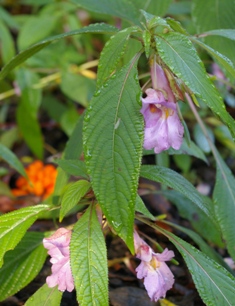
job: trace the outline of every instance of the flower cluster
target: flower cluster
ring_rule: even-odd
[[[137,274],[137,278],[141,279],[144,278],[144,285],[152,301],[158,301],[160,298],[165,297],[167,291],[172,288],[174,281],[174,277],[171,271],[165,262],[171,260],[174,256],[174,252],[166,249],[161,254],[153,252],[152,248],[140,238],[137,232],[135,230],[134,235],[134,241],[135,247],[136,257],[140,259],[141,261],[140,265],[136,269]]]
[[[71,236],[71,230],[63,228],[59,228],[51,237],[43,239],[43,244],[46,249],[48,249],[48,253],[51,257],[50,261],[52,264],[52,275],[47,277],[46,281],[49,287],[53,287],[57,285],[60,291],[64,291],[66,290],[70,292],[74,289],[74,283],[71,271],[70,262],[70,258],[69,247]]]
[[[159,153],[172,147],[177,150],[179,149],[182,143],[184,128],[179,118],[174,96],[165,73],[161,66],[154,63],[151,68],[151,73],[153,89],[151,88],[147,89],[146,92],[147,97],[142,99],[142,106],[141,113],[143,114],[145,122],[145,131],[144,148],[148,150],[154,148],[154,153]]]
[[[28,176],[28,180],[21,175],[16,181],[16,188],[12,189],[12,193],[16,196],[22,196],[26,195],[31,194],[44,198],[46,198],[52,194],[54,190],[55,180],[56,182],[57,170],[52,164],[44,165],[42,161],[36,160],[28,166],[25,170]]]

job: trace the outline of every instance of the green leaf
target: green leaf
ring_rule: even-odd
[[[157,16],[163,16],[166,14],[167,10],[170,5],[172,1],[173,0],[151,0],[143,2],[143,0],[132,0],[133,4],[137,7],[136,8],[140,10],[141,9],[149,13],[153,14]]]
[[[32,281],[37,275],[40,271],[45,261],[47,254],[46,250],[42,244],[42,240],[44,237],[43,233],[35,232],[28,232],[19,243],[14,250],[7,252],[4,258],[4,264],[0,270],[0,301],[4,300],[8,297],[13,295]]]
[[[24,49],[50,35],[52,31],[56,28],[58,20],[58,16],[31,16],[23,25],[20,30],[18,38],[18,45],[20,50]]]
[[[183,142],[179,150],[174,150],[176,149],[171,148],[167,151],[170,155],[173,154],[185,154],[199,158],[207,163],[207,159],[205,155],[201,149],[192,141],[190,139],[189,143],[184,139],[183,138]]]
[[[162,192],[162,194],[177,207],[180,216],[190,221],[190,223],[195,230],[203,237],[207,240],[215,244],[220,247],[224,247],[224,244],[221,239],[221,232],[219,228],[214,226],[214,224],[208,216],[191,201],[183,195],[178,192],[174,190],[167,190]]]
[[[189,39],[183,35],[175,32],[170,32],[170,33],[156,37],[156,42],[159,53],[162,59],[170,68],[174,72],[176,76],[183,80],[186,85],[191,89],[193,93],[202,99],[211,109],[229,128],[234,138],[235,138],[235,123],[232,117],[227,113],[222,99],[207,75],[202,63]]]
[[[71,160],[59,159],[61,160],[57,160],[53,161],[55,162],[66,172],[71,175],[77,176],[81,176],[85,178],[88,178],[88,176],[85,163],[83,161],[79,160]]]
[[[216,162],[217,166],[216,181],[215,187],[213,193],[213,198],[215,206],[215,211],[217,218],[219,224],[221,228],[223,237],[227,245],[228,250],[230,254],[235,261],[235,247],[234,249],[235,242],[235,238],[234,234],[235,230],[235,224],[234,220],[235,212],[235,188],[234,190],[235,183],[235,179],[230,170],[217,151],[216,152]]]
[[[18,171],[21,175],[25,177],[27,176],[23,166],[22,164],[14,153],[6,147],[0,143],[0,158],[4,159],[9,165]]]
[[[203,33],[201,37],[203,37],[213,35],[225,37],[232,40],[235,40],[235,29],[217,29],[219,30],[214,30],[208,31],[204,33]]]
[[[86,114],[84,125],[84,140],[85,156],[88,173],[90,176],[93,189],[100,205],[110,224],[114,229],[124,240],[131,250],[133,250],[133,228],[135,204],[136,198],[138,181],[142,152],[143,128],[143,118],[140,113],[140,89],[137,75],[136,62],[139,57],[138,53],[133,60],[109,80],[109,82],[97,92],[91,101]]]
[[[93,12],[110,15],[125,19],[135,24],[139,25],[138,12],[138,11],[134,5],[131,1],[125,0],[98,0],[100,1],[94,0],[73,0],[71,1],[81,7]]]
[[[49,288],[47,284],[45,284],[31,296],[24,305],[27,306],[40,306],[38,305],[45,306],[56,306],[60,305],[61,300],[62,296],[62,292],[57,289],[56,287],[50,288]]]
[[[169,187],[179,192],[185,196],[189,199],[210,219],[212,223],[217,228],[218,226],[216,222],[212,208],[212,203],[210,199],[200,194],[192,184],[182,176],[176,172],[170,169],[164,167],[148,165],[141,166],[141,176],[148,179],[164,184]]]
[[[232,306],[234,305],[234,296],[235,278],[223,267],[186,242],[182,240],[176,236],[158,227],[158,230],[169,238],[171,242],[175,245],[183,257],[189,269],[197,289],[201,297],[206,305],[215,306],[229,305]]]
[[[49,209],[49,205],[39,205],[35,206],[31,206],[20,209],[0,216],[0,246],[1,244],[0,253],[0,267],[2,267],[4,254],[8,251],[14,249],[19,242],[25,234],[27,230],[34,222],[40,215],[40,213]]]
[[[108,279],[107,258],[107,254],[105,242],[102,230],[95,211],[92,206],[89,206],[87,210],[74,227],[70,244],[70,249],[71,267],[75,285],[77,292],[77,300],[81,306],[93,305],[108,306]]]
[[[223,67],[235,78],[235,68],[231,60],[226,57],[226,56],[221,54],[209,46],[205,44],[197,39],[193,38],[191,38],[192,41],[196,43],[208,52],[219,64]]]
[[[70,184],[66,189],[63,195],[62,200],[60,214],[60,223],[64,217],[70,210],[76,206],[83,196],[87,193],[90,188],[90,184],[88,181],[84,180],[80,180],[78,181]]]
[[[41,103],[41,90],[33,88],[34,84],[39,81],[38,76],[34,73],[28,70],[24,69],[20,69],[17,74],[17,81],[20,85],[21,91],[20,103],[17,109],[17,121],[19,129],[23,136],[27,144],[31,150],[38,158],[42,159],[43,153],[43,139],[39,123],[37,119],[37,115],[39,107]]]
[[[68,72],[66,72],[62,74],[61,87],[62,92],[71,99],[87,108],[88,104],[88,103],[95,91],[95,81],[81,75],[72,73],[67,71]]]
[[[139,195],[137,195],[136,200],[135,210],[138,212],[142,213],[145,216],[149,218],[149,219],[154,221],[156,218],[149,212],[144,203]]]
[[[2,62],[5,64],[6,63],[15,55],[15,49],[13,39],[7,27],[0,21],[0,42],[1,42],[0,46]]]
[[[22,63],[30,57],[39,51],[53,42],[70,36],[81,34],[93,33],[102,34],[106,33],[107,34],[112,34],[118,31],[118,29],[110,25],[103,23],[99,23],[101,24],[92,24],[86,27],[80,28],[82,29],[75,30],[58,35],[50,37],[36,44],[21,52],[12,59],[8,64],[3,67],[0,73],[0,79],[4,78],[9,72]]]
[[[212,48],[232,61],[235,67],[235,41],[230,38],[234,37],[233,30],[230,32],[231,29],[234,29],[235,19],[235,6],[232,0],[228,0],[192,0],[192,19],[196,27],[197,33],[201,33],[212,30],[219,29],[223,30],[218,30],[217,34],[221,33],[221,36],[212,35],[205,38],[204,42]],[[228,31],[227,34],[224,32],[227,28]],[[229,73],[227,77],[231,77]]]
[[[97,77],[97,87],[99,87],[104,84],[117,67],[118,64],[125,51],[129,37],[132,32],[136,30],[136,27],[130,27],[120,31],[109,39],[105,45],[101,53],[99,61]]]

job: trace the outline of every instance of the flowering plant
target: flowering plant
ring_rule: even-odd
[[[97,1],[73,0],[74,6],[65,4],[69,24],[74,24],[77,13],[81,22],[88,12],[101,13],[106,23],[92,23],[61,34],[56,33],[59,18],[63,15],[64,9],[52,16],[61,3],[56,3],[41,12],[43,31],[35,38],[30,31],[32,23],[36,27],[34,18],[21,31],[17,42],[20,52],[10,59],[5,51],[0,78],[11,82],[13,74],[16,81],[10,94],[18,94],[20,102],[17,111],[17,124],[27,145],[36,156],[43,157],[44,142],[37,117],[40,106],[43,86],[52,80],[69,100],[68,104],[58,104],[48,91],[42,106],[60,126],[69,138],[60,158],[54,156],[54,161],[58,166],[54,192],[37,205],[29,206],[0,216],[0,301],[24,288],[39,273],[48,255],[50,255],[51,273],[46,279],[46,283],[26,302],[25,306],[45,305],[53,299],[53,303],[60,305],[62,292],[76,290],[76,297],[79,305],[109,305],[108,284],[108,267],[106,237],[114,233],[123,240],[129,250],[129,256],[138,257],[128,266],[137,278],[143,280],[143,284],[151,300],[156,301],[167,296],[177,280],[173,267],[182,256],[192,276],[194,283],[203,302],[208,305],[234,305],[235,274],[220,254],[227,254],[235,260],[234,237],[235,194],[234,190],[235,178],[215,146],[208,124],[223,127],[226,131],[228,145],[234,149],[235,121],[226,109],[222,98],[205,67],[196,48],[198,46],[220,65],[229,81],[235,79],[234,56],[228,50],[234,50],[234,29],[223,18],[224,28],[220,29],[214,23],[213,1],[193,0],[192,10],[194,26],[198,34],[192,33],[192,27],[182,25],[174,7],[180,3],[166,0],[150,1],[143,7],[142,1],[127,0]],[[187,219],[190,229],[169,221],[169,215],[159,215],[156,208],[153,215],[141,195],[156,194],[156,190],[142,185],[142,180],[150,180],[161,184],[160,194],[177,207],[181,217]],[[101,34],[102,51],[97,59],[78,65],[76,60],[66,68],[64,62],[58,66],[67,51],[77,55],[83,43],[75,35],[89,34],[91,44],[95,45],[97,34]],[[216,163],[216,177],[212,192],[202,192],[194,186],[198,183],[187,168],[192,161],[201,160],[208,164],[208,158]],[[23,181],[26,186],[27,175],[17,157],[4,145],[0,143],[0,156],[25,177]],[[33,231],[31,227],[37,219],[53,219],[59,229],[52,225],[49,232],[44,233]],[[56,72],[40,79],[40,73],[48,70],[43,66],[48,58],[46,51],[56,56]],[[151,246],[141,238],[140,226],[148,225],[155,237],[154,241],[144,233],[151,242]],[[155,251],[154,243],[162,234],[171,246],[163,250],[160,244]],[[235,9],[228,0],[219,0],[220,5]],[[67,222],[66,216],[73,216],[71,223],[62,226],[61,222]],[[197,248],[181,238],[189,236]],[[27,64],[14,72],[14,68],[28,60]],[[51,27],[57,35],[47,37]],[[62,43],[58,46],[65,52],[58,52],[54,45]],[[209,16],[204,18],[205,5]],[[68,44],[74,42],[75,52]],[[85,42],[84,55],[89,48]],[[79,102],[79,107],[74,106],[74,101]],[[98,54],[96,49],[92,58]],[[175,19],[168,17],[175,14]],[[159,205],[155,200],[154,207]]]

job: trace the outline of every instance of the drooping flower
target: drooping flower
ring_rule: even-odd
[[[137,278],[141,279],[144,278],[144,285],[146,289],[151,300],[156,302],[161,298],[165,297],[167,291],[172,288],[174,281],[174,277],[171,271],[165,262],[171,260],[174,256],[174,252],[170,251],[166,248],[161,254],[153,252],[152,248],[145,242],[140,238],[137,232],[134,232],[134,238],[136,257],[140,259],[141,261],[140,265],[136,269],[137,274]]]
[[[71,271],[70,262],[70,256],[69,247],[71,236],[71,230],[63,228],[59,228],[51,237],[43,239],[43,244],[46,249],[48,249],[48,253],[51,257],[50,261],[52,264],[52,275],[48,276],[46,280],[47,283],[50,288],[58,285],[58,288],[61,292],[66,290],[70,292],[74,289],[74,283]]]
[[[150,88],[146,90],[147,97],[142,99],[142,104],[141,113],[143,114],[145,122],[145,129],[144,148],[148,150],[153,149],[155,153],[159,153],[172,147],[177,150],[180,148],[183,139],[184,129],[182,124],[179,118],[175,101],[175,98],[165,74],[164,70],[160,66],[155,63],[151,68],[151,72],[152,82],[154,89]]]

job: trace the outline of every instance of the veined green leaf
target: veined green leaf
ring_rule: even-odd
[[[64,194],[63,194],[61,206],[60,215],[60,222],[61,222],[65,215],[73,208],[74,208],[84,195],[86,194],[90,187],[90,183],[88,181],[84,180],[80,180],[78,181],[70,184],[66,189]]]
[[[120,60],[123,55],[126,48],[129,37],[131,33],[137,29],[139,29],[136,27],[129,27],[117,33],[108,40],[103,49],[100,56],[97,75],[97,88],[104,84],[116,68]]]
[[[98,0],[100,1],[94,0],[72,0],[72,2],[92,12],[93,12],[110,15],[125,19],[135,24],[139,25],[138,12],[138,11],[131,1],[125,0]]]
[[[0,158],[4,159],[8,164],[18,171],[21,175],[25,177],[27,176],[23,166],[22,164],[14,153],[6,147],[0,143]]]
[[[143,2],[143,0],[132,0],[133,3],[139,11],[141,9],[156,16],[163,16],[166,14],[167,10],[170,5],[172,1],[173,0],[151,0]]]
[[[91,101],[84,120],[84,143],[86,164],[88,172],[90,176],[93,189],[100,205],[110,224],[114,229],[123,239],[133,252],[133,228],[135,205],[139,173],[142,151],[143,129],[143,118],[140,113],[140,89],[137,74],[136,64],[139,54],[137,54],[133,60],[121,70],[116,73],[97,93]]]
[[[47,251],[42,244],[42,240],[44,237],[43,233],[35,232],[28,232],[19,243],[14,250],[7,252],[4,258],[4,264],[0,270],[0,301],[4,300],[8,297],[13,295],[32,281],[37,275],[41,269],[43,265],[47,255]]]
[[[74,227],[71,240],[70,247],[71,268],[74,279],[75,287],[77,291],[77,300],[81,306],[93,305],[108,306],[108,279],[107,258],[107,254],[105,242],[101,226],[98,220],[95,209],[90,205],[84,215],[79,220]]]
[[[27,301],[24,305],[27,306],[40,306],[38,305],[45,306],[56,306],[60,305],[61,297],[62,299],[62,292],[58,290],[58,288],[57,287],[49,288],[47,284],[44,284],[41,288],[36,291]]]
[[[156,227],[162,233],[167,236],[170,240],[176,247],[179,251],[183,257],[189,269],[197,289],[201,297],[207,306],[216,306],[226,305],[233,306],[234,304],[234,298],[235,278],[223,267],[186,242],[171,233],[164,230],[162,228]]]
[[[223,101],[221,97],[207,75],[205,69],[190,40],[185,36],[179,33],[171,32],[170,33],[161,35],[156,38],[156,43],[158,51],[162,59],[179,78],[183,80],[186,85],[191,89],[193,93],[201,98],[211,109],[229,128],[234,138],[235,138],[235,122],[226,110]]]
[[[199,40],[191,37],[191,40],[196,43],[204,49],[220,64],[235,78],[235,68],[233,64],[230,59],[229,59],[225,56],[221,54],[209,46],[205,44]]]
[[[0,267],[2,267],[4,254],[8,251],[14,249],[19,242],[25,234],[27,230],[34,222],[39,216],[41,212],[45,211],[49,209],[49,205],[38,205],[36,206],[31,206],[20,209],[0,216],[0,246],[1,244],[0,253]]]
[[[235,230],[235,224],[234,220],[235,212],[235,179],[230,170],[217,151],[216,152],[216,161],[217,165],[216,182],[215,187],[213,193],[213,198],[215,205],[215,211],[217,218],[219,224],[221,228],[223,237],[227,245],[228,251],[235,261],[235,238],[234,234]]]
[[[39,51],[53,42],[67,37],[80,34],[93,33],[101,34],[105,33],[108,34],[112,34],[118,31],[118,29],[110,25],[103,23],[99,23],[101,24],[92,24],[86,27],[68,32],[58,35],[50,37],[36,44],[21,52],[12,59],[8,64],[3,67],[0,73],[0,79],[4,78],[7,74],[17,66],[19,65],[25,61],[30,57]]]
[[[182,176],[176,172],[170,169],[164,167],[148,165],[143,165],[141,168],[141,176],[154,181],[159,182],[179,192],[184,195],[194,203],[211,221],[214,226],[218,229],[218,226],[214,215],[212,203],[209,198],[204,196],[200,194],[192,184]]]

